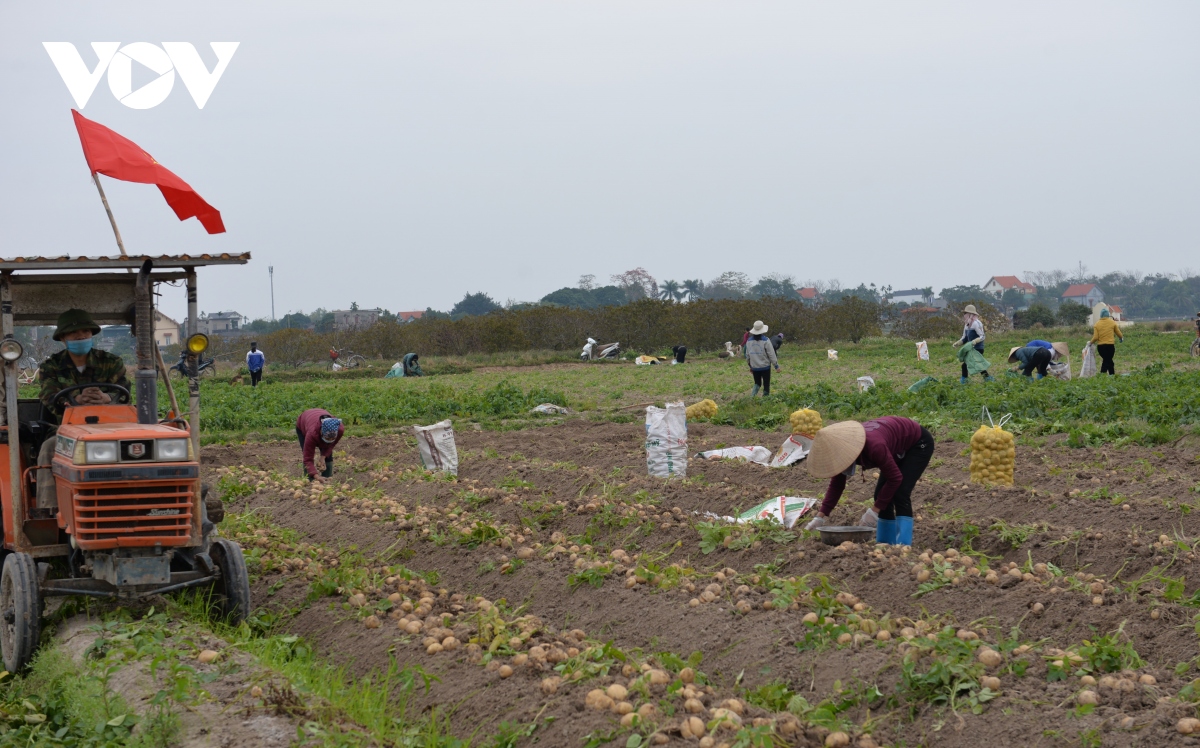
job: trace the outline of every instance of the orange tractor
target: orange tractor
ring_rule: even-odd
[[[16,672],[28,664],[37,648],[46,597],[84,595],[129,600],[198,586],[211,589],[217,613],[236,622],[246,618],[251,609],[248,575],[240,546],[220,536],[215,525],[223,515],[219,500],[208,501],[200,481],[198,356],[207,348],[207,337],[197,333],[196,268],[207,265],[245,264],[250,255],[96,258],[24,258],[0,261],[0,354],[4,375],[4,425],[0,427],[0,498],[3,526],[3,562],[0,576],[0,644],[5,669]],[[57,314],[70,306],[88,309],[98,324],[130,324],[136,340],[137,364],[132,377],[136,394],[111,383],[89,383],[61,390],[55,400],[64,406],[59,427],[38,398],[19,398],[19,365],[25,354],[14,334],[15,325],[54,324]],[[158,283],[185,281],[188,294],[188,417],[176,406],[166,419],[159,416],[157,379],[162,371],[161,357],[155,349],[153,296]],[[111,395],[111,405],[79,405],[74,397],[92,385]],[[35,475],[49,466],[57,496],[39,501]],[[47,438],[56,440],[52,465],[37,465],[39,449]]]

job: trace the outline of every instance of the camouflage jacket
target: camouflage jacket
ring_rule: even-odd
[[[71,386],[93,382],[103,382],[117,384],[129,389],[130,385],[126,377],[126,365],[120,357],[108,352],[94,348],[88,355],[86,368],[80,373],[65,349],[49,357],[40,367],[39,376],[41,384],[40,399],[47,409],[60,421],[63,409],[54,403],[54,396],[63,389]]]

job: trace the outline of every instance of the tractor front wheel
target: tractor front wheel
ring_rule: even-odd
[[[24,553],[11,553],[5,558],[0,576],[0,648],[5,668],[10,672],[18,672],[24,669],[31,661],[40,639],[41,615],[41,604],[36,563],[31,555]]]
[[[236,542],[223,538],[218,538],[212,543],[210,554],[221,573],[221,577],[214,585],[214,601],[218,604],[218,614],[233,624],[238,624],[247,619],[251,612],[249,581],[242,550]]]

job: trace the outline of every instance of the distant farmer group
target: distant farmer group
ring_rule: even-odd
[[[930,463],[936,446],[931,432],[910,418],[887,416],[864,422],[844,421],[821,428],[814,436],[806,463],[812,476],[830,479],[816,517],[805,526],[812,531],[831,524],[830,519],[852,476],[875,468],[880,472],[874,488],[874,501],[858,520],[858,525],[875,529],[877,543],[912,545],[914,525],[912,491]],[[971,374],[980,374],[986,382],[994,380],[983,357],[986,334],[975,305],[966,305],[963,314],[963,332],[957,343],[961,365],[961,382],[966,383]],[[1023,376],[1043,378],[1051,365],[1069,356],[1066,344],[1036,339],[1010,350],[1008,359]],[[767,396],[771,368],[779,369],[775,352],[780,346],[766,337],[767,326],[757,321],[743,339],[744,354],[756,381],[752,395],[758,393],[760,381]],[[1100,373],[1114,374],[1113,357],[1116,341],[1124,340],[1120,329],[1106,308],[1101,311],[1090,340],[1102,362]],[[1200,339],[1200,312],[1195,325]]]

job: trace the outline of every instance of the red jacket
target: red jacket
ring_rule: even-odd
[[[879,468],[883,484],[878,493],[874,508],[878,512],[887,507],[902,483],[903,477],[896,460],[922,438],[922,426],[915,421],[904,417],[888,416],[863,423],[867,438],[862,451],[854,463],[862,469]],[[830,480],[820,511],[827,516],[832,512],[845,488],[847,477],[844,473],[839,473]]]
[[[315,452],[319,449],[323,458],[328,459],[332,454],[333,450],[344,434],[344,425],[340,425],[336,439],[332,443],[321,440],[320,425],[322,419],[333,416],[327,410],[314,408],[304,411],[299,417],[296,424],[297,432],[302,436],[303,442],[302,450],[304,467],[308,475],[314,477],[318,474],[314,464]]]

